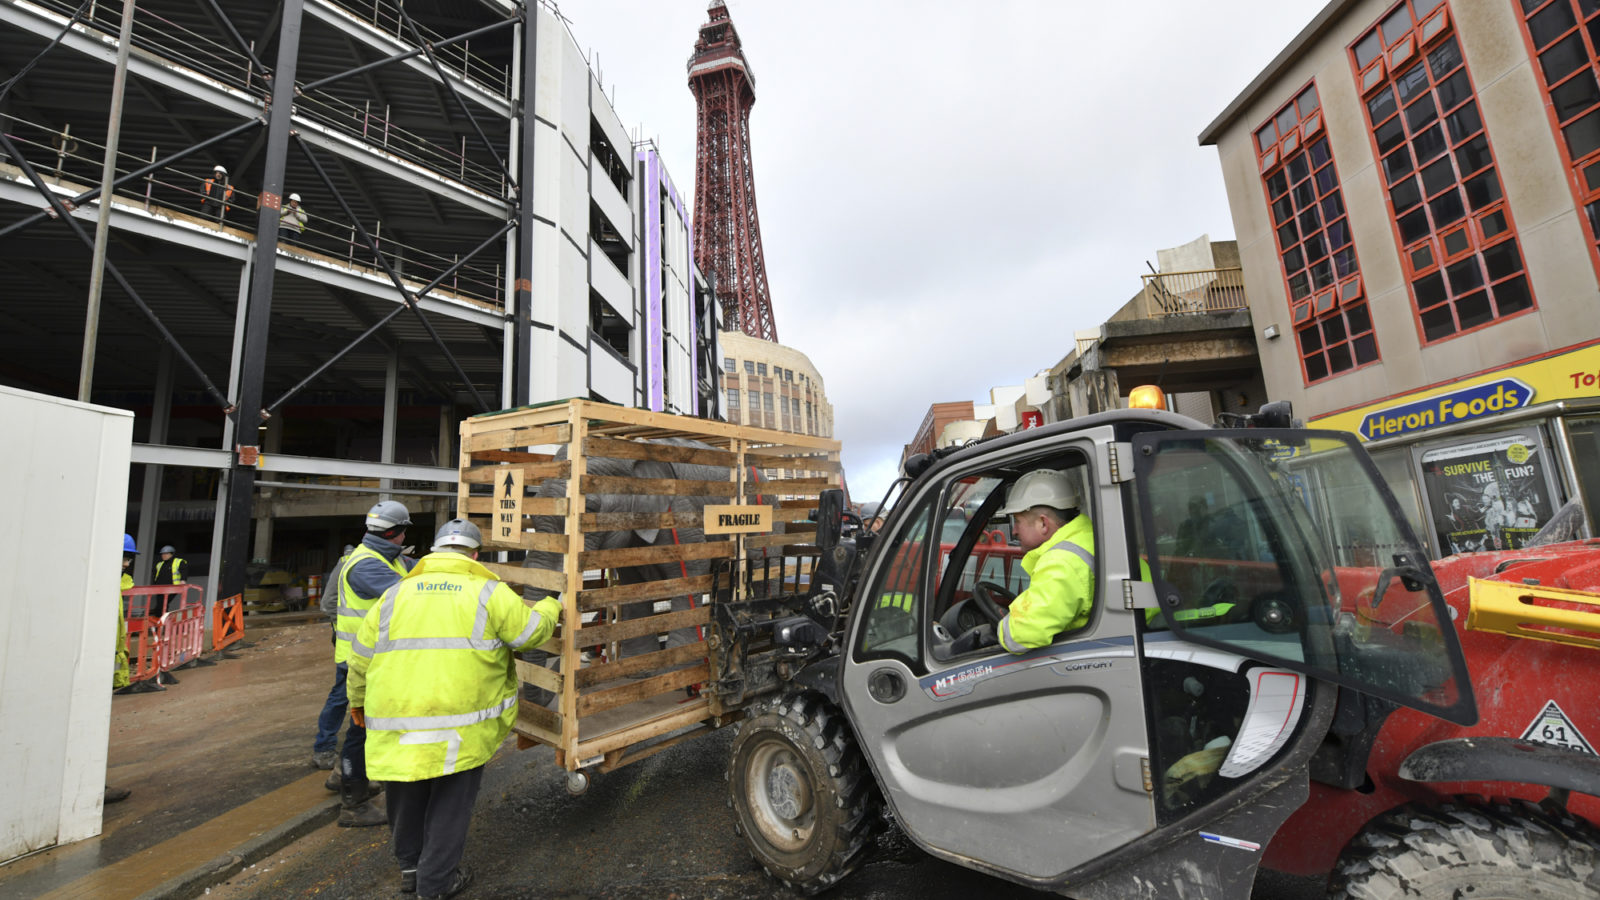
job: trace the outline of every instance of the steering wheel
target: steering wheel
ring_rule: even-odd
[[[997,624],[1008,614],[1006,608],[1016,596],[1003,586],[989,581],[978,581],[973,586],[972,597],[978,610],[992,623]]]

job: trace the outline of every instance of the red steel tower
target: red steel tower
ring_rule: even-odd
[[[741,42],[723,0],[711,0],[708,22],[701,26],[694,53],[688,64],[689,85],[698,103],[694,233],[696,262],[702,272],[713,273],[726,327],[769,341],[778,342],[766,276],[756,200],[748,118],[755,101],[754,76],[742,51]]]

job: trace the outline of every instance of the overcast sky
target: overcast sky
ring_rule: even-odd
[[[1158,251],[1209,234],[1214,241],[1234,236],[1214,148],[1199,148],[1196,136],[1317,13],[1325,0],[1093,3],[1082,0],[728,0],[757,82],[751,141],[768,277],[779,339],[809,356],[825,382],[854,500],[877,500],[895,475],[902,449],[933,402],[987,401],[989,387],[1019,383],[1069,353],[1074,330],[1096,327],[1140,289],[1140,275]],[[658,143],[679,190],[693,194],[696,111],[684,68],[707,10],[707,0],[561,0],[578,42],[596,63],[623,124]]]

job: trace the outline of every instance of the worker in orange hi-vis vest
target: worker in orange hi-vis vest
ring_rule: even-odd
[[[213,176],[205,181],[201,205],[202,212],[213,217],[219,222],[223,221],[234,190],[229,182],[226,167],[217,164],[214,168]]]

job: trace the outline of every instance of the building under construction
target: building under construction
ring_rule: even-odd
[[[572,397],[720,418],[718,310],[691,260],[686,209],[651,146],[634,146],[565,22],[550,5],[499,0],[140,0],[125,33],[120,0],[0,0],[0,206],[0,384],[134,410],[137,416],[127,525],[142,549],[172,543],[213,588],[232,594],[272,567],[303,576],[327,570],[339,547],[360,537],[360,514],[383,492],[411,505],[419,545],[450,510],[459,421],[478,412]],[[116,149],[104,268],[94,251],[108,143]]]

